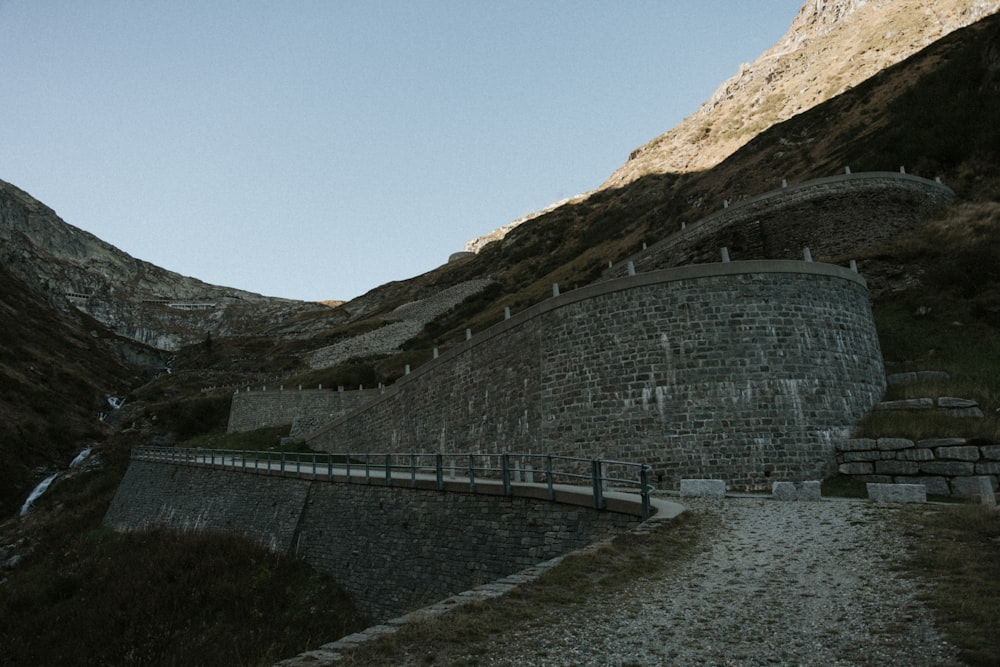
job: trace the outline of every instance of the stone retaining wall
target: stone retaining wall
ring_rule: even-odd
[[[868,238],[872,244],[895,236],[921,223],[931,209],[954,197],[952,190],[934,181],[895,172],[868,172],[817,179],[765,193],[722,209],[671,233],[664,239],[608,269],[606,277],[626,276],[628,260],[641,272],[715,260],[721,247],[727,247],[733,259],[790,259],[802,257],[802,248],[809,247],[815,257],[838,257],[854,250],[857,238]],[[880,220],[876,230],[870,223],[873,219]]]
[[[116,530],[134,530],[152,527],[229,532],[245,535],[276,551],[295,553],[333,576],[350,591],[357,605],[377,623],[624,531],[639,523],[639,517],[528,498],[354,484],[332,483],[290,475],[283,477],[214,469],[204,466],[132,461],[103,522]]]
[[[848,437],[850,428],[877,403],[885,387],[884,368],[863,278],[842,267],[804,262],[772,261],[720,263],[661,271],[596,284],[551,298],[483,332],[402,378],[371,403],[306,437],[308,445],[324,451],[540,452],[588,458],[606,458],[652,464],[662,488],[675,488],[683,476],[728,479],[734,489],[770,489],[773,480],[819,479],[834,471],[833,441]]]
[[[837,444],[837,460],[839,473],[856,476],[866,482],[908,484],[924,484],[929,494],[948,496],[970,496],[979,494],[979,477],[988,477],[995,492],[1000,486],[1000,445],[988,441],[968,440],[961,438],[940,438],[915,441],[901,438],[881,438],[877,439],[851,439]]]
[[[342,391],[323,389],[301,390],[255,390],[245,389],[233,395],[227,432],[232,433],[248,431],[266,427],[294,424],[301,419],[313,424],[316,420],[328,421],[344,415],[378,396],[378,390],[364,390]]]

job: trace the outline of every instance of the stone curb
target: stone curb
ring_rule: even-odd
[[[320,667],[337,663],[343,656],[342,652],[355,648],[367,642],[390,636],[409,623],[419,622],[443,615],[466,605],[501,597],[520,586],[536,580],[546,572],[560,564],[567,556],[592,553],[612,540],[608,538],[540,563],[497,580],[454,595],[432,604],[357,632],[298,655],[275,663],[275,667]],[[658,509],[651,518],[629,531],[635,534],[647,533],[655,523],[674,519],[686,510],[682,505],[669,500],[652,498],[650,503]]]

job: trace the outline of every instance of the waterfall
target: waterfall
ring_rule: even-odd
[[[69,465],[70,469],[77,467],[79,465],[88,457],[92,450],[92,448],[88,447],[80,452],[72,461]]]
[[[32,491],[22,506],[19,515],[24,516],[30,509],[33,504],[48,488],[60,473],[57,472],[42,480]],[[92,448],[88,447],[81,451],[72,461],[69,465],[70,469],[77,467],[90,455]]]
[[[35,500],[43,494],[58,475],[57,473],[51,475],[38,484],[30,494],[22,506],[20,512],[20,516],[24,516],[28,512]]]

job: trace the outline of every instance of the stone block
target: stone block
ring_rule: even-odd
[[[969,476],[974,474],[974,464],[970,462],[958,461],[930,461],[919,463],[920,472],[935,475],[942,475],[951,477],[958,476]]]
[[[912,476],[908,477],[896,477],[893,482],[900,484],[924,484],[928,494],[944,496],[948,496],[951,494],[950,487],[946,478],[937,476]]]
[[[897,475],[911,475],[919,473],[918,463],[914,461],[896,460],[880,460],[875,463],[875,472],[880,474]]]
[[[875,502],[888,503],[926,503],[926,487],[922,484],[889,484],[867,483],[867,488],[869,499]]]
[[[880,450],[897,450],[906,449],[914,447],[914,441],[908,439],[898,438],[879,438],[877,441],[877,448]]]
[[[934,408],[934,400],[931,398],[919,398],[917,399],[907,399],[891,401],[885,401],[880,403],[875,406],[875,410],[925,410]]]
[[[956,409],[973,408],[978,407],[978,403],[975,400],[943,396],[937,399],[938,407],[949,409]]]
[[[978,475],[996,475],[1000,474],[1000,462],[984,462],[975,464],[975,473]]]
[[[965,445],[967,441],[965,438],[934,438],[930,439],[919,440],[915,443],[916,447],[923,448],[935,448],[949,446]]]
[[[947,416],[961,418],[968,418],[979,419],[985,416],[981,409],[977,407],[971,407],[973,408],[954,409],[950,409],[946,411]]]
[[[835,448],[837,452],[855,451],[872,450],[877,448],[877,443],[876,439],[859,438],[841,441],[836,443]]]
[[[926,448],[915,448],[913,449],[896,451],[896,459],[904,461],[931,461],[935,459],[935,457],[932,449]]]
[[[887,475],[880,475],[872,474],[870,475],[862,475],[856,476],[857,480],[862,482],[883,483],[893,483],[894,481],[892,477]]]
[[[995,490],[992,479],[988,476],[974,476],[970,477],[957,477],[952,479],[952,491],[953,495],[966,497],[977,500],[983,504],[996,506]]]
[[[980,447],[983,458],[996,461],[1000,461],[1000,445],[988,445]]]
[[[726,493],[726,486],[724,480],[700,479],[680,479],[680,496],[687,496],[710,497],[725,497]]]
[[[772,483],[772,497],[777,500],[794,501],[799,500],[806,501],[821,500],[821,485],[820,481],[804,481],[800,482],[784,481],[776,481]]]
[[[853,475],[857,475],[872,474],[874,470],[874,465],[870,462],[850,462],[848,463],[843,463],[838,466],[838,471],[840,474]]]
[[[891,386],[911,384],[917,381],[917,374],[914,372],[906,372],[902,373],[889,374],[886,378],[887,384]]]
[[[978,461],[980,457],[979,448],[974,446],[953,446],[949,447],[940,447],[935,450],[937,458],[942,459],[965,461]]]
[[[875,450],[867,450],[865,451],[842,452],[839,456],[840,460],[845,463],[860,461],[874,461],[880,459],[881,457],[879,452]]]

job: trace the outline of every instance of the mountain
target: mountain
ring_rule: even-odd
[[[92,235],[61,220],[54,211],[13,185],[0,181],[0,263],[46,300],[63,310],[77,310],[86,313],[122,335],[160,349],[175,350],[210,336],[244,335],[309,314],[322,318],[329,309],[323,305],[269,297],[237,289],[212,285],[164,269],[132,257]]]
[[[948,34],[1000,10],[1000,2],[985,0],[915,0],[841,0],[805,3],[780,42],[749,64],[741,64],[738,74],[723,83],[702,106],[673,129],[632,151],[627,162],[600,187],[617,187],[648,174],[701,171],[713,167],[765,129],[812,108],[848,90],[886,68],[905,59]]]
[[[467,242],[465,250],[477,252],[488,243],[500,239],[520,225],[566,203],[577,203],[600,191],[621,187],[646,175],[691,173],[711,169],[766,129],[826,102],[959,28],[1000,11],[998,0],[826,0],[805,3],[785,35],[752,63],[742,63],[736,75],[722,83],[708,101],[674,128],[631,151],[627,161],[594,191],[558,203]]]

